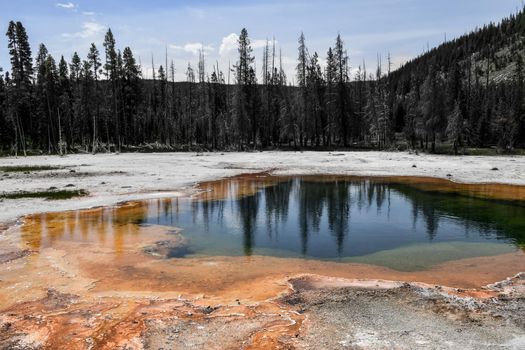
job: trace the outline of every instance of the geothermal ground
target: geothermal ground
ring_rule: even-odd
[[[375,176],[419,176],[448,179],[456,182],[525,185],[525,157],[460,157],[417,155],[402,153],[292,153],[265,152],[255,153],[75,155],[59,157],[0,158],[0,169],[30,165],[25,171],[0,171],[0,195],[71,189],[88,191],[87,196],[65,200],[52,200],[34,198],[0,199],[0,349],[262,349],[271,348],[294,349],[388,349],[392,348],[451,349],[525,349],[525,275],[525,254],[522,249],[512,253],[446,262],[423,271],[403,272],[371,265],[261,256],[241,257],[193,257],[169,260],[147,254],[157,242],[182,242],[183,238],[171,228],[156,226],[141,228],[148,231],[147,238],[98,245],[70,240],[56,240],[45,246],[33,233],[42,228],[42,217],[36,213],[49,212],[47,234],[53,238],[66,231],[72,217],[92,218],[105,209],[96,207],[144,199],[192,195],[202,190],[197,183],[241,174],[265,171],[280,175],[321,174]],[[493,185],[491,197],[524,200],[525,187]],[[112,208],[132,216],[137,207],[132,202]],[[122,224],[128,234],[134,227]]]

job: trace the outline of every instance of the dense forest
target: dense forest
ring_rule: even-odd
[[[7,154],[131,151],[136,150],[245,150],[280,148],[306,149],[363,148],[424,150],[430,152],[445,148],[450,152],[461,153],[469,147],[493,147],[504,152],[525,146],[525,99],[523,58],[525,51],[525,15],[523,10],[497,24],[490,24],[426,52],[393,72],[388,58],[383,71],[381,61],[371,75],[363,65],[353,74],[343,39],[338,35],[333,46],[326,51],[324,65],[318,52],[309,53],[303,33],[299,36],[295,86],[282,70],[281,57],[272,41],[264,47],[262,72],[255,72],[254,55],[246,28],[241,31],[238,42],[238,61],[225,72],[216,66],[207,72],[203,53],[195,68],[188,64],[185,82],[176,82],[174,63],[153,67],[153,79],[142,78],[142,70],[129,47],[119,50],[112,31],[108,30],[100,50],[94,42],[85,59],[74,53],[69,63],[62,56],[57,60],[49,54],[45,45],[41,43],[34,58],[23,23],[11,21],[6,32],[12,70],[0,74],[0,153]]]

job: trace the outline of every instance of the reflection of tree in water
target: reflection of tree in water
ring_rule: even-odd
[[[442,213],[439,212],[436,207],[436,201],[430,200],[426,198],[420,196],[416,193],[413,195],[403,197],[411,203],[412,223],[414,229],[420,214],[425,225],[427,234],[430,241],[434,240],[437,234],[439,227],[439,223]]]
[[[417,226],[417,222],[418,218],[419,208],[415,201],[411,201],[412,220],[412,228],[415,230]]]
[[[436,210],[435,206],[427,203],[424,203],[421,209],[422,214],[425,221],[428,238],[432,241],[435,237],[439,226],[439,219],[440,215],[438,211]]]
[[[293,180],[285,180],[274,185],[266,186],[263,191],[264,193],[266,212],[266,220],[267,230],[269,237],[272,237],[274,230],[276,234],[278,234],[277,229],[278,225],[287,221],[290,199],[290,195],[294,182]]]
[[[392,184],[392,189],[412,203],[412,211],[414,226],[419,216],[421,216],[426,226],[428,237],[435,240],[441,218],[447,217],[461,224],[467,238],[473,230],[482,237],[501,239],[512,239],[519,244],[525,243],[525,208],[517,203],[474,198],[465,196],[422,191],[406,185]]]
[[[366,207],[371,208],[375,204],[377,211],[380,213],[384,204],[386,200],[390,201],[390,188],[388,184],[383,182],[371,180],[353,180],[349,182],[353,188],[354,200],[358,209],[361,210]]]
[[[254,236],[259,208],[261,193],[262,192],[258,192],[253,195],[244,196],[237,200],[237,204],[238,212],[243,232],[243,243],[244,251],[245,255],[252,255],[253,248],[254,242]]]
[[[438,201],[423,197],[416,192],[411,193],[408,195],[403,191],[400,193],[405,194],[404,198],[408,200],[411,203],[412,223],[414,229],[420,214],[425,225],[427,234],[430,241],[434,240],[437,234],[439,228],[439,224],[440,218],[442,214],[436,207],[436,202]],[[393,185],[397,189],[401,187]]]
[[[207,234],[210,228],[209,224],[212,222],[214,217],[216,218],[216,222],[220,224],[223,222],[224,216],[224,209],[226,202],[223,200],[205,199],[207,200],[195,200],[191,202],[192,221],[194,225],[195,224],[201,222],[204,224],[204,228]]]
[[[206,232],[209,232],[209,228],[210,216],[213,212],[214,208],[214,201],[210,200],[206,200],[204,201],[200,201],[195,203],[199,203],[202,211],[202,221],[204,224]]]
[[[116,207],[101,208],[60,213],[47,213],[29,217],[21,228],[21,240],[33,249],[38,249],[53,246],[56,242],[64,240],[78,242],[93,242],[104,245],[108,241],[113,243],[113,252],[119,255],[123,250],[126,236],[141,234],[139,224],[145,222],[148,215],[148,205],[141,203],[136,204]],[[156,202],[152,205],[156,207],[160,204]]]
[[[173,223],[173,202],[170,200],[167,200],[163,201],[163,214],[166,220],[169,219],[169,221],[172,225]]]
[[[104,218],[102,221],[107,225],[102,236],[106,236],[111,231],[113,238],[114,252],[118,254],[123,252],[126,236],[135,236],[140,235],[140,227],[137,223],[146,221],[148,216],[148,206],[143,201],[130,207],[114,208],[109,208],[104,211]],[[162,200],[157,200],[154,205],[159,212],[166,202],[167,201]]]
[[[165,199],[151,200],[147,202],[147,216],[138,218],[136,221],[137,225],[148,223],[156,222],[157,224],[166,223],[173,225],[178,221],[179,212],[180,208],[179,198],[176,197],[171,199]]]
[[[308,239],[310,232],[319,232],[325,199],[326,190],[325,186],[322,186],[324,183],[301,180],[298,184],[297,194],[298,208],[298,216],[301,242],[302,246],[302,254],[305,255],[308,249]]]
[[[337,181],[336,183],[328,187],[326,193],[326,197],[329,227],[336,239],[338,254],[341,255],[345,237],[349,229],[350,205],[350,193],[349,189],[350,183],[345,181]]]
[[[369,181],[369,187],[373,188],[375,193],[375,202],[378,212],[381,212],[381,210],[388,196],[389,191],[388,190],[388,185],[387,185],[383,183],[375,183],[371,181]]]
[[[349,230],[350,204],[350,191],[351,181],[326,182],[310,181],[301,179],[294,182],[293,180],[280,182],[273,186],[268,186],[262,191],[265,199],[265,213],[269,234],[282,222],[287,222],[290,204],[290,195],[295,183],[297,190],[295,195],[298,211],[298,222],[302,253],[306,254],[308,250],[308,243],[309,235],[313,232],[319,232],[324,209],[326,207],[327,216],[329,228],[335,238],[339,253],[341,254],[345,238]],[[254,195],[242,197],[236,201],[243,232],[245,255],[251,255],[254,242],[254,236],[261,197],[261,192]]]
[[[364,190],[366,194],[366,198],[368,199],[368,207],[371,207],[372,205],[375,193],[375,183],[371,181],[366,181],[368,182],[363,182],[363,186],[361,187],[367,187]]]
[[[308,237],[311,231],[319,231],[320,224],[323,212],[323,209],[326,205],[327,218],[330,231],[335,237],[339,255],[342,251],[345,238],[349,230],[350,204],[350,189],[351,183],[347,181],[325,182],[321,182],[300,180],[297,196],[299,215],[299,223],[303,254],[307,252]]]
[[[324,209],[326,206],[326,212],[329,229],[335,238],[339,256],[342,253],[345,239],[349,233],[350,228],[349,224],[352,202],[353,204],[352,195],[354,195],[358,208],[369,207],[375,204],[379,212],[390,195],[389,185],[372,181],[352,180],[346,180],[331,182],[300,180],[297,195],[298,207],[299,225],[302,248],[302,253],[306,255],[308,247],[308,239],[311,232],[319,232]]]
[[[227,196],[220,200],[211,199],[188,202],[194,224],[208,231],[209,225],[220,224],[231,219],[230,215],[225,216],[225,210],[237,216],[238,229],[243,236],[244,254],[252,255],[256,240],[257,222],[259,214],[267,228],[260,228],[261,233],[267,230],[268,237],[261,237],[261,244],[281,246],[278,230],[285,227],[292,230],[282,244],[295,244],[294,250],[300,251],[304,255],[313,252],[312,235],[321,232],[332,237],[337,247],[337,253],[341,256],[350,231],[350,221],[352,206],[357,210],[366,210],[368,214],[363,215],[369,220],[374,220],[372,211],[377,210],[377,217],[386,216],[387,223],[390,219],[390,201],[408,209],[407,215],[412,215],[413,230],[419,230],[431,240],[436,240],[439,233],[449,227],[456,229],[460,227],[465,230],[465,238],[472,232],[476,237],[485,236],[490,239],[511,237],[517,243],[525,243],[525,221],[521,218],[525,217],[525,208],[521,206],[498,202],[432,192],[427,192],[407,185],[376,179],[353,179],[334,181],[322,181],[306,178],[288,179],[262,185],[256,182],[252,183],[259,191],[251,191],[239,198],[235,195]],[[178,212],[178,206],[171,201],[159,202],[150,204],[148,215],[162,215],[168,220],[172,220],[174,211]],[[112,215],[108,218],[99,219],[102,224],[114,227],[115,221],[124,224],[130,219]],[[140,221],[143,214],[138,209],[134,217]],[[297,210],[297,221],[289,215]],[[69,221],[67,231],[72,231]],[[388,203],[388,214],[384,211]],[[452,219],[455,226],[449,226]],[[406,216],[406,221],[410,224],[410,219]]]

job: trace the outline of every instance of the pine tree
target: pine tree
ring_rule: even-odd
[[[142,103],[142,88],[140,70],[133,55],[132,50],[128,47],[126,47],[123,52],[122,61],[123,59],[123,102],[124,118],[125,122],[128,127],[124,134],[128,143],[132,144],[136,144],[137,140],[136,129],[134,126],[134,122],[138,117],[141,101]],[[132,133],[130,129],[134,130]]]
[[[310,108],[307,97],[307,81],[308,59],[308,53],[305,42],[305,37],[302,32],[298,41],[299,45],[298,50],[298,63],[296,67],[297,81],[299,89],[298,103],[300,106],[299,125],[299,139],[302,147],[306,146],[305,134],[309,121],[311,118]]]
[[[249,143],[250,135],[255,149],[257,141],[256,105],[255,101],[256,97],[256,81],[255,72],[253,68],[253,63],[255,59],[252,55],[252,49],[247,30],[243,28],[238,40],[238,50],[239,58],[237,64],[235,65],[237,86],[235,93],[235,118],[236,128],[239,134],[238,141],[238,148],[241,149],[244,147],[244,142]]]
[[[513,99],[513,113],[516,126],[517,130],[517,138],[523,140],[525,139],[525,87],[523,58],[519,53],[516,58],[516,65],[513,82],[513,90],[514,94]]]
[[[317,52],[312,55],[307,70],[307,95],[306,100],[309,101],[309,119],[305,122],[309,127],[309,137],[316,146],[325,145],[326,116],[325,109],[325,84]]]
[[[305,42],[305,37],[302,31],[298,41],[299,45],[298,52],[298,63],[296,67],[297,77],[297,82],[298,86],[302,88],[306,87],[307,80],[306,80],[308,60],[308,54]]]
[[[34,127],[39,135],[41,135],[38,141],[37,148],[44,149],[44,144],[47,140],[47,148],[49,153],[55,150],[54,146],[56,145],[54,134],[55,128],[53,124],[50,100],[50,93],[47,88],[48,82],[48,68],[46,62],[49,54],[45,44],[40,44],[35,60],[36,80],[35,88],[37,107],[34,111],[35,113],[35,123]]]
[[[462,142],[463,130],[464,125],[463,118],[459,103],[460,102],[456,101],[453,109],[451,114],[448,118],[448,124],[446,129],[446,133],[448,137],[453,143],[453,149],[454,155],[458,155],[458,147],[462,146]]]
[[[240,35],[238,39],[238,47],[239,59],[235,67],[236,71],[237,85],[248,85],[251,83],[250,70],[253,69],[252,65],[255,59],[252,55],[252,49],[250,41],[247,30],[243,28]]]
[[[99,74],[99,70],[102,64],[100,60],[100,55],[96,45],[92,43],[87,57],[90,64],[93,70],[93,75],[95,83],[95,91],[94,98],[96,102],[96,111],[92,117],[92,152],[94,155],[97,151],[98,146],[97,133],[97,121],[100,120],[100,102],[101,104],[100,90],[98,78]]]
[[[71,103],[72,95],[69,77],[68,65],[63,56],[61,56],[58,67],[58,113],[61,118],[61,124],[64,131],[64,138],[62,141],[62,147],[65,153],[67,151],[67,147],[73,143],[73,130],[74,128],[71,110]]]
[[[82,63],[80,58],[77,52],[74,52],[70,66],[70,79],[77,82],[80,77],[82,68]]]
[[[10,21],[7,33],[11,65],[12,67],[11,76],[10,93],[9,91],[11,105],[10,114],[15,126],[15,155],[17,152],[19,141],[21,145],[24,155],[26,155],[26,130],[32,131],[31,93],[33,69],[31,51],[26,31],[21,22],[16,22]]]
[[[4,147],[8,147],[13,141],[13,133],[10,131],[15,129],[12,124],[12,122],[8,119],[7,110],[8,104],[7,97],[6,84],[3,73],[3,70],[0,66],[0,141],[0,152],[4,150]]]
[[[118,55],[116,49],[116,43],[111,29],[108,29],[107,33],[106,33],[103,45],[105,49],[105,63],[104,67],[108,81],[109,81],[111,88],[110,94],[108,94],[111,101],[112,101],[110,110],[106,117],[106,130],[108,145],[109,148],[110,140],[109,133],[110,117],[114,120],[115,124],[114,133],[114,140],[117,144],[117,149],[119,152],[121,147],[120,140],[120,131],[119,118],[120,120],[118,105],[117,87],[118,81]]]
[[[327,85],[326,94],[327,128],[327,146],[331,146],[333,141],[334,133],[335,128],[336,130],[336,97],[337,69],[337,65],[333,51],[331,47],[330,47],[327,52],[326,66],[325,71],[325,78]]]
[[[77,91],[77,99],[76,103],[78,104],[76,117],[80,118],[80,123],[82,132],[81,143],[85,148],[86,152],[89,151],[89,147],[93,145],[94,134],[90,134],[90,130],[92,130],[92,121],[95,117],[94,114],[97,109],[96,104],[104,103],[101,101],[97,101],[96,96],[96,91],[93,68],[91,63],[88,59],[81,62],[81,67],[78,80],[79,89]],[[99,146],[97,143],[97,149]],[[92,147],[92,153],[94,151]]]
[[[340,35],[337,35],[336,42],[334,51],[335,71],[336,89],[337,91],[335,96],[337,121],[340,134],[340,139],[344,147],[348,147],[349,120],[352,113],[352,110],[349,98],[349,93],[347,84],[349,79],[348,74],[348,56],[344,46],[344,44]]]

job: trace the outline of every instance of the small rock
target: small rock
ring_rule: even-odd
[[[205,314],[211,314],[214,310],[215,312],[215,308],[211,307],[212,306],[208,306],[204,308],[201,308],[201,312]]]
[[[414,164],[413,166],[412,164],[412,168],[416,168],[418,167]]]
[[[492,171],[498,171],[500,170],[496,167],[495,167],[490,170]]]

